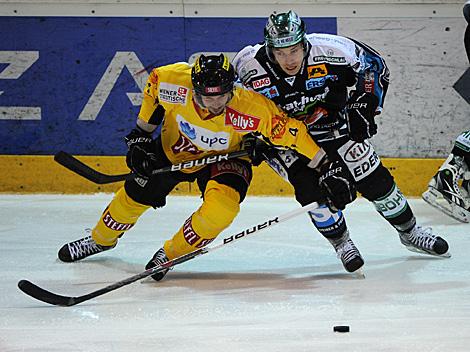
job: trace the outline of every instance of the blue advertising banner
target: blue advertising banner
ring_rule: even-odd
[[[141,92],[150,71],[154,67],[180,61],[188,61],[192,54],[199,52],[236,52],[246,45],[262,41],[266,18],[215,18],[151,17],[147,18],[93,17],[0,17],[0,31],[2,35],[0,46],[0,154],[23,155],[51,155],[61,150],[78,155],[124,155],[126,150],[123,138],[134,125],[141,101]],[[336,18],[304,18],[309,32],[337,33]]]

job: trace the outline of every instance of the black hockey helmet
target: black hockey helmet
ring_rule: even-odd
[[[191,76],[192,82],[194,89],[197,94],[207,96],[220,95],[232,91],[236,78],[234,69],[229,59],[225,54],[215,55],[210,55],[206,56],[201,54],[196,61],[192,69]]]
[[[287,13],[271,14],[266,25],[264,31],[265,44],[268,56],[273,62],[272,48],[283,48],[293,46],[302,42],[304,47],[304,51],[307,51],[306,27],[304,21],[300,18],[296,12],[291,10]]]

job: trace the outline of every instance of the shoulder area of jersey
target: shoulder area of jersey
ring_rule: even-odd
[[[161,72],[185,73],[189,72],[189,74],[191,73],[192,65],[186,62],[177,62],[171,64],[160,66],[153,69],[152,72],[156,72],[157,74]]]
[[[183,62],[159,67],[153,70],[149,79],[154,81],[154,83],[158,84],[158,91],[159,103],[164,105],[167,109],[171,106],[175,107],[178,105],[187,105],[187,102],[190,101],[192,92],[191,73],[191,66],[186,63]]]
[[[345,37],[338,35],[323,33],[311,33],[306,35],[307,40],[313,45],[329,45],[334,46],[339,44],[340,45],[348,45],[353,42],[349,39]]]
[[[183,62],[179,62],[173,64],[162,66],[156,68],[152,71],[152,75],[160,82],[170,82],[176,84],[180,84],[187,87],[191,88],[191,70],[192,66],[187,63]]]
[[[318,34],[314,33],[307,36],[307,38],[311,46],[308,59],[309,63],[318,63],[322,62],[342,65],[357,61],[356,45],[353,41],[345,37],[328,34]]]
[[[257,45],[249,45],[245,47],[238,52],[233,59],[232,64],[235,66],[248,60],[253,59],[256,54],[263,45],[259,44],[255,44]]]
[[[247,88],[238,83],[234,87],[234,92],[233,90],[234,95],[229,105],[235,105],[257,109],[259,108],[263,109],[266,107],[276,106],[274,102],[273,102],[262,94]]]

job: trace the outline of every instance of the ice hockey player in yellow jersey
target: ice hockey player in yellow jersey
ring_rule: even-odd
[[[205,246],[214,240],[222,230],[228,227],[239,212],[239,205],[244,199],[252,177],[251,163],[248,158],[235,158],[208,165],[201,165],[169,173],[152,174],[153,170],[173,164],[195,160],[208,156],[237,151],[243,148],[243,136],[252,132],[260,134],[274,145],[292,148],[310,160],[312,168],[324,162],[324,152],[313,142],[302,122],[289,118],[270,100],[259,94],[234,85],[236,79],[233,67],[226,56],[222,54],[218,56],[200,56],[193,66],[185,63],[178,63],[156,68],[151,73],[146,84],[143,101],[137,121],[137,126],[125,138],[128,146],[127,165],[138,177],[124,184],[104,211],[95,227],[84,238],[65,244],[58,252],[59,259],[66,262],[73,262],[115,247],[120,237],[135,224],[140,216],[149,208],[163,207],[166,202],[166,197],[178,183],[196,180],[203,196],[203,204],[184,223],[171,239],[167,240],[147,264],[147,269]],[[160,281],[167,271],[151,275],[155,280]],[[250,157],[254,158],[258,151],[250,144]]]

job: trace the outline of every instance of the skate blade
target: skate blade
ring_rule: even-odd
[[[438,254],[427,252],[426,251],[410,246],[406,246],[405,244],[405,246],[409,251],[421,254],[428,255],[436,257],[445,258],[449,258],[451,257],[451,253],[450,252],[446,252],[446,253],[440,255]]]
[[[441,193],[434,189],[430,188],[422,194],[422,198],[425,202],[446,214],[454,219],[464,223],[470,223],[470,212],[460,207],[444,198]]]
[[[364,279],[366,278],[364,273],[362,269],[363,268],[359,268],[359,269],[352,273],[357,279]]]

